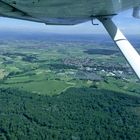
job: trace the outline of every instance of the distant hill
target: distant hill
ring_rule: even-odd
[[[19,40],[17,39],[24,40],[37,40],[35,39],[39,40],[58,41],[63,41],[67,42],[68,41],[85,42],[89,42],[93,43],[92,42],[96,43],[96,42],[101,44],[101,45],[106,43],[109,44],[113,44],[113,42],[109,36],[107,35],[105,35],[101,34],[103,35],[90,34],[84,35],[86,34],[78,34],[80,35],[76,34],[77,35],[69,34],[56,34],[40,32],[29,32],[25,31],[27,32],[20,31],[22,32],[18,31],[19,32],[15,31],[0,31],[0,40],[11,40],[15,39]],[[140,42],[139,35],[130,35],[126,37],[128,37],[128,38],[132,43],[133,44],[137,47],[140,47]]]

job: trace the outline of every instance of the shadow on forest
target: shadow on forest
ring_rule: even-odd
[[[50,139],[70,139],[74,140],[87,139],[113,139],[117,140],[124,139],[135,139],[133,140],[139,139],[140,135],[140,115],[136,114],[134,110],[136,109],[140,109],[140,98],[120,93],[116,93],[111,91],[100,90],[92,88],[71,88],[59,95],[50,97],[50,96],[39,95],[15,89],[10,88],[6,89],[0,89],[0,139],[9,139],[13,140],[18,139]]]

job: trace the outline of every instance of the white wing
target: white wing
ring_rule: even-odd
[[[92,19],[90,18],[98,18],[103,24],[112,38],[112,39],[116,44],[119,48],[131,66],[139,78],[140,78],[140,57],[139,55],[133,47],[124,36],[119,29],[115,25],[110,18],[114,15],[122,11],[127,9],[134,8],[133,16],[137,18],[140,18],[139,11],[140,0],[1,0],[0,3],[0,12],[1,16],[15,18],[30,20],[38,22],[42,22],[47,24],[66,25],[71,25],[76,24],[90,20]]]
[[[140,0],[1,0],[0,3],[0,12],[1,16],[15,18],[24,19],[33,21],[42,22],[48,24],[60,24],[58,25],[64,24],[68,25],[71,24],[75,24],[79,23],[84,22],[91,19],[91,16],[97,17],[98,16],[114,15],[121,11],[140,5]]]

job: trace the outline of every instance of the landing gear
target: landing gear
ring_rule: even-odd
[[[101,17],[99,18],[98,18],[102,23],[113,40],[121,51],[130,65],[131,66],[138,77],[140,80],[140,56],[133,46],[130,43],[122,33],[118,27],[114,24],[111,18],[112,17]]]

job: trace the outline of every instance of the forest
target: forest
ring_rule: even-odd
[[[102,38],[103,44],[100,39],[94,40],[92,35],[92,42],[89,37],[87,41],[80,37],[78,40],[72,41],[66,39],[64,34],[61,41],[52,39],[44,40],[34,40],[29,39],[21,40],[16,39],[10,41],[4,40],[0,40],[0,120],[0,140],[140,140],[140,83],[131,68],[119,52],[108,39]],[[140,43],[135,40],[135,44]]]
[[[88,88],[70,88],[61,94],[52,96],[43,95],[35,94],[13,88],[0,88],[0,126],[0,139],[7,140],[23,140],[27,139],[38,140],[49,140],[53,139],[66,140],[94,140],[92,139],[101,140],[138,140],[140,137],[140,97],[133,96],[115,92],[107,90],[96,89],[92,87]]]

